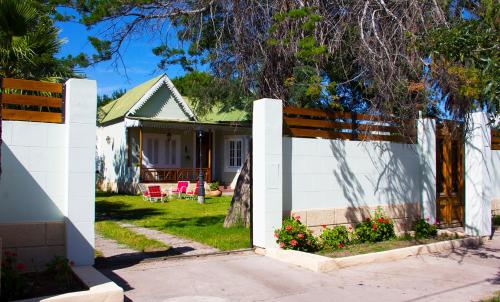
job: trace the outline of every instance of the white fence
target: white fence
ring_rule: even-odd
[[[436,221],[436,125],[434,120],[422,119],[417,121],[417,144],[405,144],[388,142],[337,140],[309,138],[283,137],[283,109],[281,100],[262,99],[254,102],[253,118],[253,238],[255,246],[266,247],[276,247],[273,231],[281,226],[282,218],[292,212],[300,214],[303,222],[313,229],[323,224],[336,224],[355,223],[367,217],[370,211],[380,205],[399,227],[404,227],[408,220],[423,217]],[[471,120],[471,135],[465,144],[465,231],[472,235],[488,235],[491,227],[491,201],[500,196],[500,152],[490,150],[489,133],[485,113],[473,113]]]
[[[72,79],[65,83],[65,100],[66,104],[65,123],[58,124],[18,121],[3,121],[2,130],[2,174],[0,180],[0,235],[3,239],[3,248],[16,250],[21,259],[39,265],[51,255],[62,253],[78,265],[93,265],[94,253],[94,231],[95,171],[95,147],[96,81]]]

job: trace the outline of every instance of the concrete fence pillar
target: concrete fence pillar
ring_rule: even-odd
[[[465,231],[467,235],[482,236],[488,236],[491,232],[491,192],[493,184],[492,178],[491,149],[491,130],[488,124],[488,117],[486,113],[481,112],[477,112],[469,115],[467,126],[470,132],[466,134],[465,147]]]
[[[273,233],[275,229],[281,227],[283,211],[282,192],[282,122],[282,101],[274,99],[261,99],[254,102],[253,107],[253,177],[253,244],[258,247],[267,248],[277,247]]]
[[[431,224],[436,223],[436,143],[436,119],[422,118],[417,120],[417,145],[420,162],[422,179],[421,194],[421,213],[423,219],[428,219]]]
[[[77,265],[92,265],[94,261],[94,232],[95,210],[95,157],[96,135],[96,82],[92,80],[71,79],[66,82],[65,90],[67,137],[68,147],[66,157],[67,162],[66,207],[65,211],[66,221],[66,248],[67,258],[73,261]]]

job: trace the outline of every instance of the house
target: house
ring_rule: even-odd
[[[197,116],[191,107],[187,98],[182,97],[166,75],[160,75],[133,88],[121,97],[102,107],[98,119],[97,142],[97,185],[101,190],[119,192],[135,192],[138,183],[168,183],[182,180],[197,181],[201,166],[206,182],[219,181],[225,185],[234,186],[237,176],[249,150],[251,134],[251,124],[247,119],[247,113],[243,111],[222,112],[219,108],[214,108],[204,116]]]

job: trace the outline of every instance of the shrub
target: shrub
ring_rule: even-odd
[[[71,267],[74,263],[63,257],[58,256],[54,256],[54,258],[49,262],[46,265],[45,273],[54,276],[54,277],[58,283],[65,283],[68,287],[73,279],[72,277],[73,273]]]
[[[213,181],[213,182],[209,184],[209,187],[211,191],[213,191],[218,190],[220,185],[219,181]]]
[[[350,234],[347,227],[343,225],[339,225],[331,229],[324,227],[322,234],[320,236],[323,246],[324,247],[334,249],[340,249],[349,244],[350,242]]]
[[[386,216],[383,212],[379,206],[371,216],[365,221],[357,225],[355,229],[354,235],[357,241],[362,243],[365,242],[378,242],[391,239],[395,237],[394,226],[394,222]]]
[[[25,265],[17,261],[17,257],[16,253],[6,251],[2,260],[1,267],[1,286],[0,284],[1,292],[1,301],[7,301],[14,300],[22,296],[25,292],[27,287],[26,282],[22,274],[25,269]]]
[[[415,232],[415,237],[416,239],[420,239],[436,237],[437,235],[437,227],[438,226],[429,224],[427,220],[423,219],[419,219],[414,225],[413,229]]]
[[[310,230],[304,225],[300,221],[300,216],[295,216],[284,219],[282,224],[282,228],[275,230],[274,236],[277,238],[276,241],[282,249],[289,249],[308,252],[313,252],[318,250],[319,246],[316,238],[312,234]]]

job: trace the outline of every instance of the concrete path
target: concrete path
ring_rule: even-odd
[[[157,240],[166,244],[172,247],[171,252],[176,254],[189,255],[198,255],[217,252],[219,251],[218,249],[193,241],[168,234],[152,229],[137,226],[132,224],[124,223],[117,223],[123,227],[127,228],[136,233],[145,235],[148,238]]]
[[[125,289],[129,301],[286,301],[476,301],[500,289],[500,236],[495,236],[493,241],[478,249],[462,249],[447,253],[412,257],[398,261],[354,267],[326,273],[316,273],[248,252],[232,255],[177,259],[145,263],[113,269],[101,270]]]
[[[95,235],[95,249],[101,252],[104,257],[114,257],[120,255],[137,253],[138,252],[125,246],[120,244],[114,240],[109,239],[105,238],[97,233]]]

